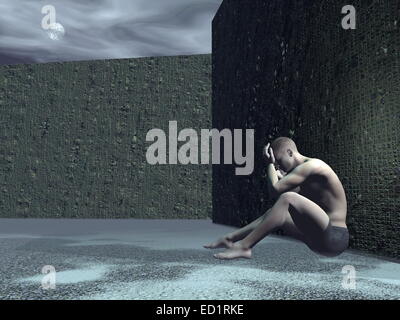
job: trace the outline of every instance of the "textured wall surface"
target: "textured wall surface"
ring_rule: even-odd
[[[347,224],[350,232],[350,247],[393,257],[400,257],[400,153],[399,149],[400,135],[400,29],[400,2],[396,0],[374,1],[349,1],[357,8],[357,30],[345,30],[341,27],[342,9],[349,2],[333,0],[322,1],[256,0],[250,1],[224,0],[213,20],[213,33],[212,78],[213,128],[255,128],[256,161],[254,173],[247,177],[236,177],[231,165],[213,167],[213,222],[239,226],[251,221],[263,213],[273,204],[267,192],[266,169],[261,156],[262,146],[275,137],[288,136],[294,138],[302,155],[323,159],[334,169],[344,186],[348,202]]]
[[[99,61],[0,66],[0,217],[94,218],[204,218],[211,215],[211,165],[148,165],[145,154],[150,142],[146,142],[146,133],[152,128],[162,128],[168,133],[168,120],[178,120],[178,130],[185,128],[211,128],[211,55],[196,55],[192,56],[158,57]]]

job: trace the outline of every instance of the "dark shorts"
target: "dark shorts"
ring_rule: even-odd
[[[349,242],[349,234],[348,229],[344,227],[334,226],[331,225],[330,221],[327,228],[324,232],[321,248],[323,252],[333,256],[340,254],[348,248]]]

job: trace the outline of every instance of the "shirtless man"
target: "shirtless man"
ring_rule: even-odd
[[[285,137],[279,137],[265,147],[263,152],[267,159],[270,195],[278,201],[263,215],[246,226],[226,235],[214,242],[204,246],[206,248],[228,248],[223,252],[214,254],[214,257],[220,259],[251,258],[251,248],[270,233],[278,229],[283,230],[284,234],[303,242],[313,251],[324,256],[332,257],[340,254],[348,247],[349,235],[346,223],[347,205],[345,192],[339,179],[331,167],[320,159],[307,157],[300,154],[293,140]]]

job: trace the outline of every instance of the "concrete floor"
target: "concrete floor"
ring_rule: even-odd
[[[312,252],[300,242],[275,235],[267,237],[253,248],[253,259],[221,260],[214,259],[212,254],[223,249],[209,250],[201,246],[235,228],[214,224],[209,220],[91,220],[39,219],[0,219],[0,299],[218,299],[396,299],[400,299],[400,263],[350,250],[335,258],[322,257]],[[42,280],[45,275],[40,272],[45,265],[55,266],[55,289],[43,289]],[[342,285],[344,275],[341,269],[347,265],[354,266],[356,274],[355,288],[345,289]]]

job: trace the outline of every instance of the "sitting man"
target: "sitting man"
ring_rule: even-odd
[[[347,205],[345,192],[338,177],[330,166],[320,159],[303,156],[298,151],[295,143],[291,138],[279,137],[264,148],[264,154],[267,158],[270,195],[278,201],[263,215],[246,226],[226,235],[214,242],[203,247],[208,248],[228,248],[223,252],[214,254],[214,257],[220,259],[251,258],[251,248],[270,233],[278,229],[282,230],[284,234],[303,242],[313,251],[319,254],[330,257],[339,255],[348,247],[349,235],[346,223]]]

